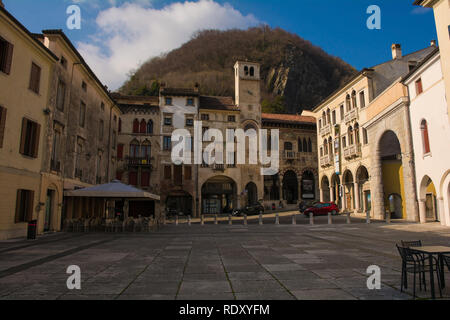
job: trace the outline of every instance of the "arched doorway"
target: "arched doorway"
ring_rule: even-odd
[[[247,197],[247,205],[249,206],[253,205],[257,203],[259,199],[258,198],[257,187],[255,183],[251,182],[246,185],[245,190]]]
[[[210,179],[202,185],[202,214],[214,214],[231,213],[233,209],[237,208],[237,187],[235,182],[231,178],[224,176],[217,176]]]
[[[367,168],[362,165],[357,171],[356,178],[358,189],[357,194],[359,201],[358,205],[357,210],[361,212],[366,212],[371,211],[371,195],[369,178],[369,174]]]
[[[354,197],[354,183],[353,174],[348,169],[344,174],[343,179],[345,208],[349,210],[353,210],[355,208]]]
[[[382,174],[382,180],[384,199],[384,212],[388,211],[397,219],[406,218],[405,205],[404,181],[403,176],[402,153],[400,143],[396,134],[392,131],[386,131],[380,139],[379,146]],[[399,211],[401,207],[401,213]]]
[[[426,221],[438,221],[439,217],[437,201],[437,194],[435,186],[432,180],[429,176],[425,176],[422,180],[420,187],[420,193],[419,197],[420,201],[424,201],[425,206],[420,210],[424,210]]]
[[[322,202],[331,202],[330,193],[330,185],[329,180],[327,176],[324,176],[321,181]]]
[[[337,174],[333,174],[331,181],[331,185],[332,191],[331,193],[332,197],[331,201],[334,201],[336,205],[337,204],[340,209],[342,209],[342,205],[340,191],[340,179],[338,175]]]
[[[312,200],[316,199],[316,185],[315,176],[313,172],[309,171],[304,171],[302,177],[301,185],[302,199],[305,200]]]
[[[288,171],[284,174],[283,181],[283,199],[288,202],[286,203],[289,204],[297,204],[298,200],[298,189],[299,191],[297,174],[293,171]]]
[[[189,193],[182,191],[178,191],[176,192],[171,192],[166,199],[166,209],[170,211],[168,212],[172,212],[176,211],[178,213],[176,214],[191,215],[192,217],[193,211],[193,198]]]
[[[267,201],[275,201],[273,200],[279,201],[280,199],[280,181],[279,174],[275,174],[277,175],[269,176],[264,176],[264,200]]]

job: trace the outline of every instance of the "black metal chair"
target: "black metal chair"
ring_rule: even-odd
[[[443,262],[447,265],[448,270],[450,271],[450,255],[442,255]]]
[[[401,241],[402,245],[402,247],[406,248],[417,247],[421,247],[422,245],[422,241],[420,240],[417,240],[413,241]]]
[[[422,256],[417,254],[413,251],[406,247],[401,247],[397,245],[396,246],[402,259],[402,264],[401,287],[401,292],[403,292],[403,289],[408,289],[408,273],[413,274],[414,276],[413,289],[413,293],[415,299],[416,297],[416,274],[419,274],[419,281],[420,291],[422,288],[422,282],[424,279],[424,261]]]

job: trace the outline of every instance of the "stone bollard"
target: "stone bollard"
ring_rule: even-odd
[[[188,225],[191,226],[191,217],[189,214],[188,219]]]
[[[328,214],[328,224],[331,225],[333,224],[332,215],[330,211]]]
[[[175,217],[175,225],[178,225],[179,223],[179,219],[177,214]]]
[[[346,216],[346,222],[347,224],[351,224],[351,215],[349,211]]]
[[[311,212],[309,215],[310,225],[314,225],[314,214]]]
[[[385,220],[387,224],[390,224],[391,222],[391,214],[390,212],[386,212],[385,215]]]
[[[204,215],[201,215],[201,225],[204,226]]]
[[[372,223],[371,222],[370,212],[368,210],[366,213],[366,223],[368,224]]]
[[[261,214],[259,214],[259,225],[263,225],[263,215]]]
[[[229,217],[228,215],[229,225],[232,225],[233,223],[232,217],[230,214]]]
[[[217,213],[214,218],[214,224],[217,225],[218,225],[218,218]]]
[[[275,221],[275,225],[280,225],[279,217],[279,213],[276,213]]]
[[[296,215],[294,214],[292,217],[292,225],[296,225],[297,223]]]
[[[248,225],[247,216],[248,215],[244,214],[244,225],[247,226]]]

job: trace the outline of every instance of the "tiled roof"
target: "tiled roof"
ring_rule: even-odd
[[[221,110],[239,111],[239,108],[236,106],[232,97],[224,97],[204,96],[200,96],[200,109]]]
[[[162,96],[195,96],[193,97],[199,96],[198,90],[191,88],[170,88],[166,87],[168,88],[162,88],[161,93]]]
[[[279,122],[300,123],[305,123],[316,124],[316,119],[313,117],[309,116],[305,116],[286,114],[273,114],[263,113],[262,116],[262,120],[265,121]]]

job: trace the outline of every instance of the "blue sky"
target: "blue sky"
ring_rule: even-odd
[[[188,2],[181,1],[147,0],[3,0],[7,9],[27,27],[33,32],[54,28],[63,29],[103,81],[115,89],[124,81],[126,72],[136,68],[147,59],[173,49],[188,41],[192,33],[199,29],[210,28],[227,29],[235,27],[244,28],[262,23],[275,27],[280,27],[296,34],[323,48],[328,53],[338,56],[358,69],[378,64],[391,58],[390,47],[391,43],[401,43],[405,52],[411,52],[429,45],[430,40],[437,38],[432,10],[419,8],[412,5],[413,0],[322,0],[318,6],[318,0],[286,0],[282,1],[268,0],[204,0]],[[66,25],[66,8],[72,4],[79,4],[82,15],[82,30],[67,30]],[[369,30],[365,24],[369,16],[366,11],[369,5],[378,5],[381,9],[381,30]],[[130,50],[123,50],[125,42]]]

